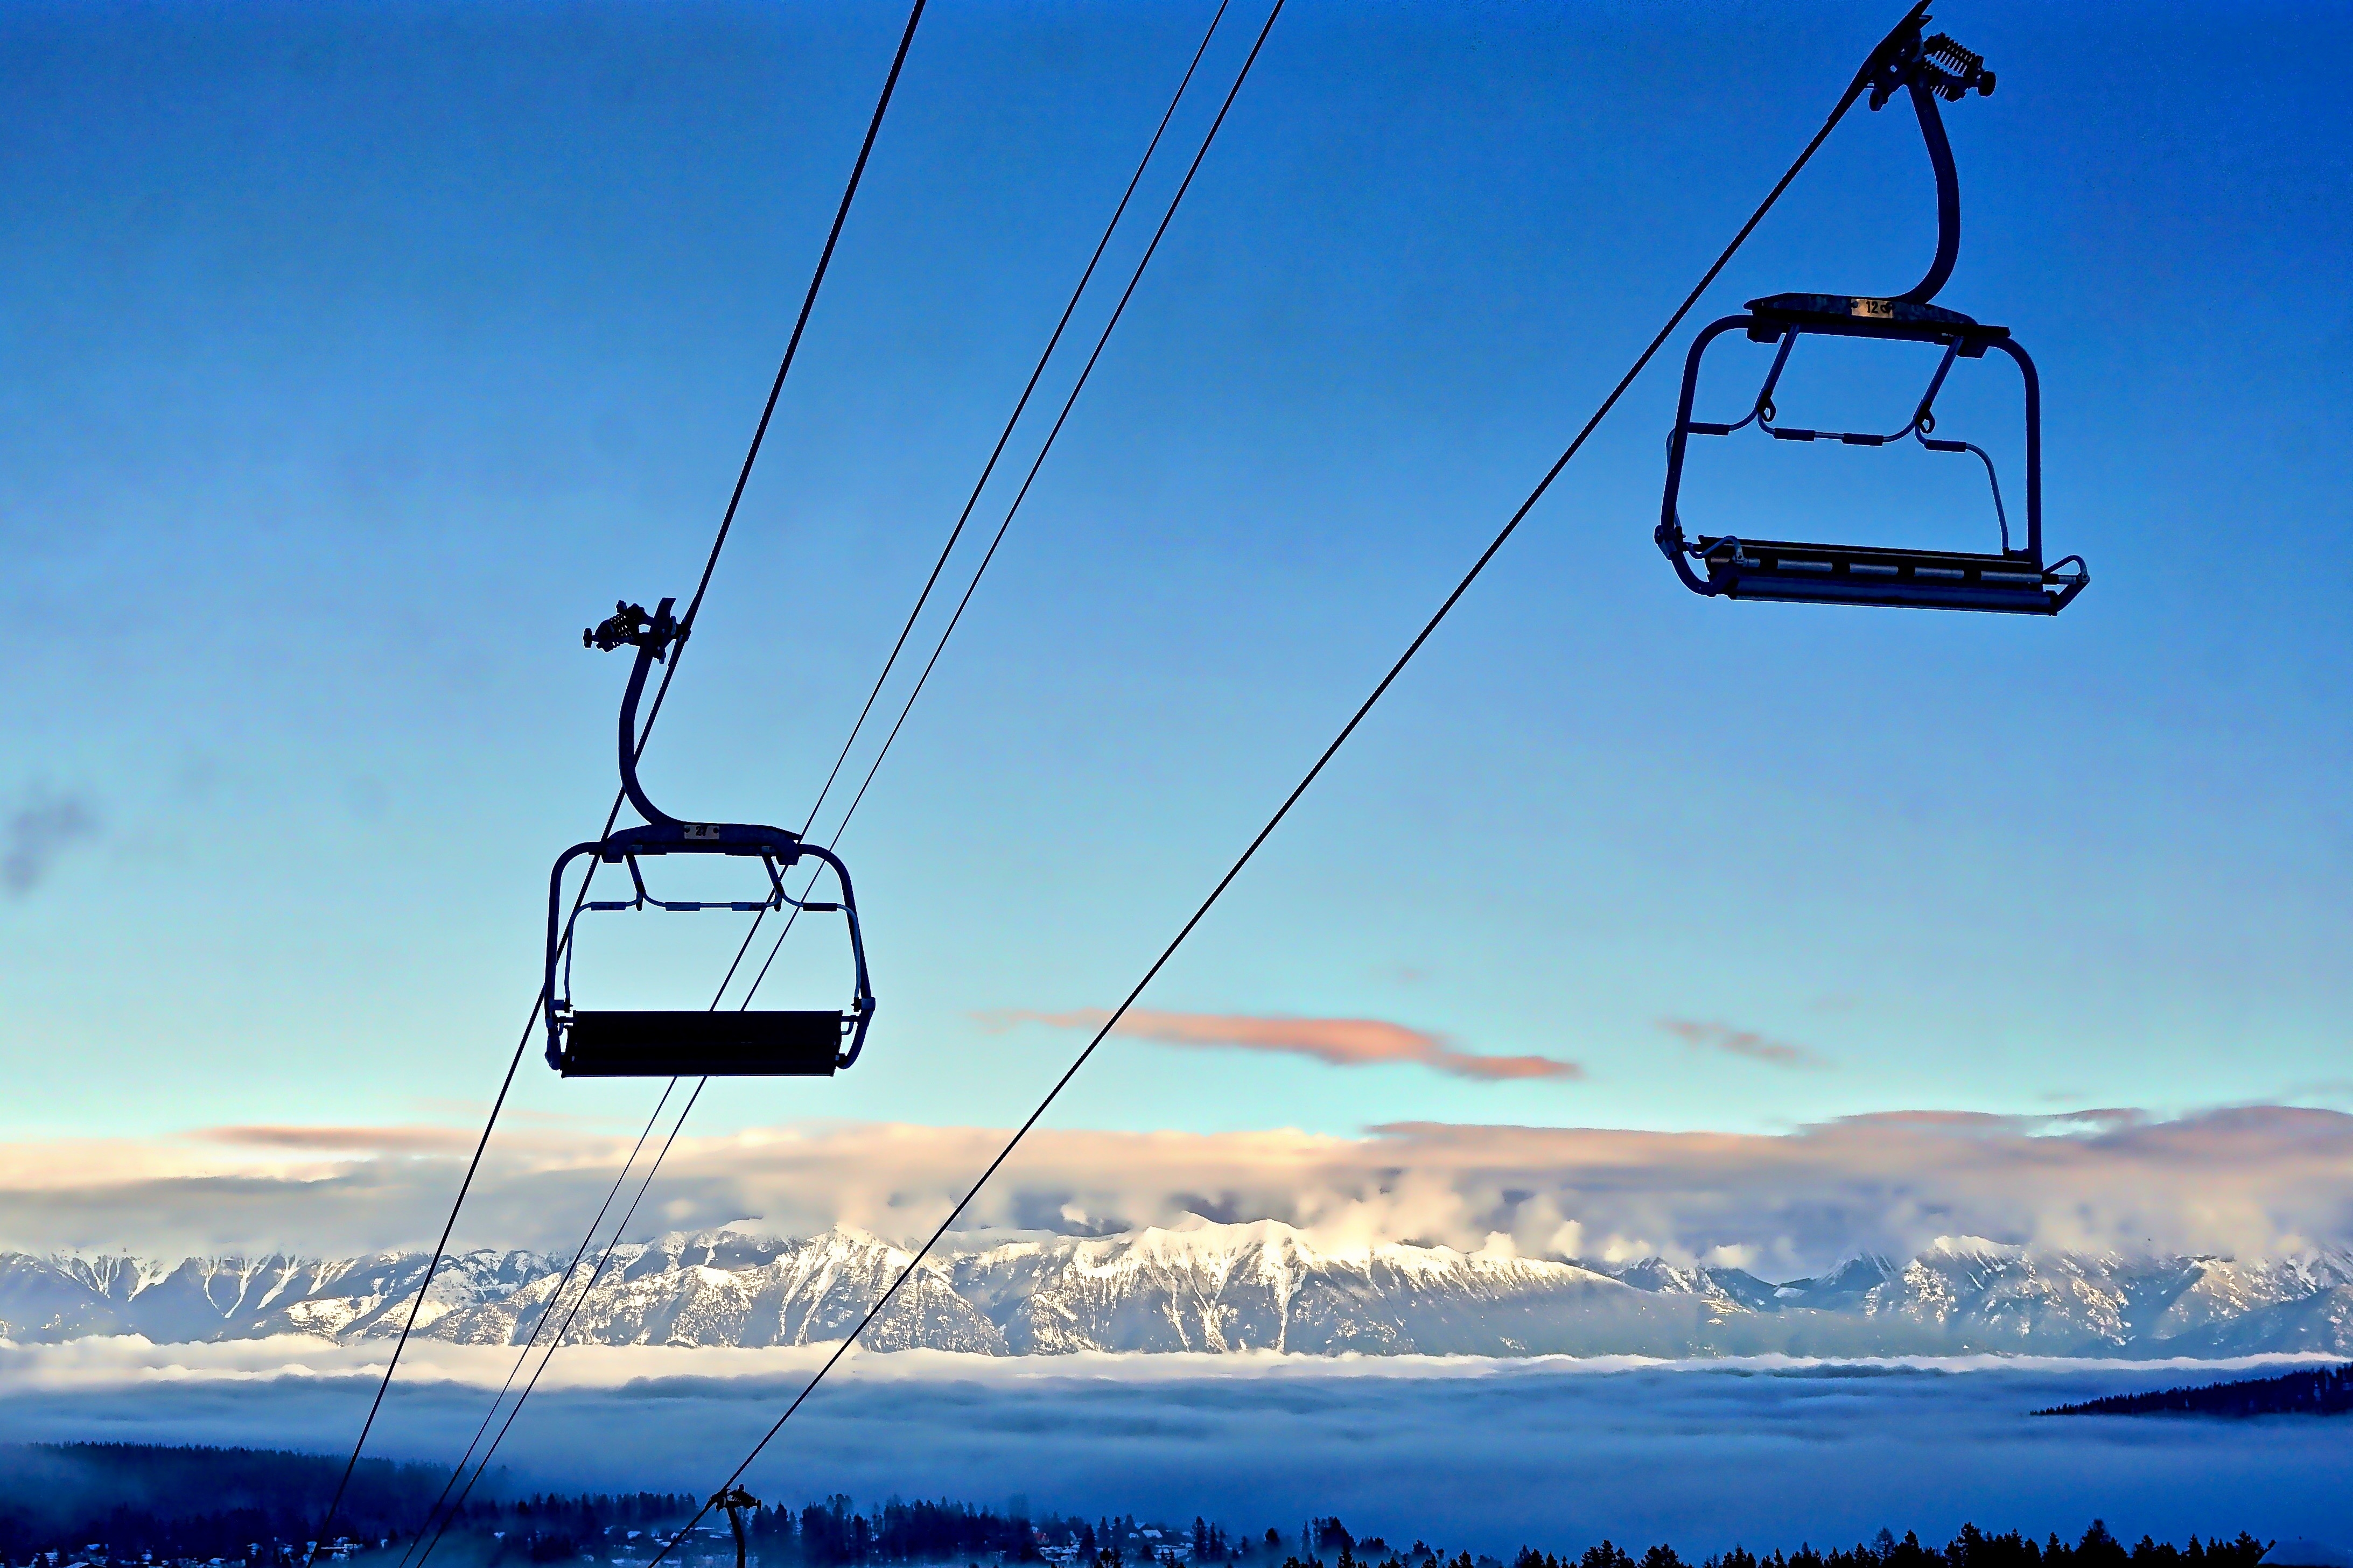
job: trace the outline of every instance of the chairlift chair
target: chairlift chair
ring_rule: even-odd
[[[1873,53],[1849,96],[1867,86],[1876,111],[1901,88],[1909,91],[1938,185],[1938,246],[1928,272],[1915,287],[1892,299],[1789,292],[1747,301],[1745,312],[1715,321],[1698,334],[1687,354],[1674,427],[1669,438],[1665,488],[1655,541],[1686,586],[1702,595],[1735,598],[2056,615],[2088,584],[2088,573],[2080,555],[2045,563],[2042,518],[2040,382],[2032,360],[2009,331],[1931,302],[1953,270],[1959,244],[1959,182],[1936,102],[1991,93],[1996,80],[1980,58],[1944,35],[1921,36],[1928,17],[1924,0]],[[1692,436],[1727,437],[1751,425],[1778,440],[1879,448],[1910,438],[1929,451],[1976,456],[1986,467],[2000,535],[1999,553],[1767,541],[1727,532],[1686,538],[1677,505],[1688,443]],[[1817,430],[1778,425],[1774,392],[1799,339],[1807,334],[1932,344],[1945,351],[1907,425],[1893,433]],[[2021,374],[2024,409],[2024,539],[2014,546],[1993,460],[1971,441],[1936,437],[1934,403],[1957,359],[1981,360],[1990,349],[2010,358]],[[1746,416],[1730,424],[1696,420],[1693,407],[1702,363],[1709,344],[1734,330],[1778,350]]]
[[[584,645],[608,651],[626,645],[637,649],[618,720],[618,763],[624,794],[644,821],[565,849],[551,871],[543,1000],[548,1063],[565,1077],[828,1076],[855,1063],[875,1010],[850,877],[839,856],[791,831],[765,825],[689,822],[670,816],[649,802],[637,773],[637,714],[649,669],[687,635],[672,616],[673,599],[664,598],[650,616],[639,605],[617,604],[614,615],[583,635]],[[577,1009],[571,999],[572,930],[583,913],[655,910],[678,912],[722,910],[757,914],[788,908],[803,913],[841,913],[847,924],[855,979],[851,1003],[842,1010],[615,1011]],[[757,900],[718,902],[662,900],[648,891],[639,861],[670,855],[712,855],[758,859],[767,886]],[[582,901],[567,918],[562,910],[565,875],[572,861],[585,857],[628,868],[631,898]],[[839,897],[833,901],[796,900],[784,889],[784,874],[807,857],[831,871]]]

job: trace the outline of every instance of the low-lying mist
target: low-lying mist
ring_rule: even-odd
[[[1503,1553],[1521,1545],[1672,1541],[1690,1554],[1748,1544],[1855,1542],[1885,1528],[1943,1541],[1967,1521],[2073,1536],[2095,1515],[2122,1535],[2337,1535],[2353,1484],[2353,1445],[2327,1417],[2038,1419],[2033,1409],[2184,1382],[2184,1368],[2074,1364],[1724,1364],[1599,1370],[1578,1363],[1279,1362],[1219,1370],[1177,1358],[1088,1358],[1042,1370],[955,1356],[865,1357],[811,1399],[744,1477],[759,1496],[797,1504],[831,1494],[1002,1500],[1023,1493],[1038,1507],[1082,1514],[1115,1507],[1188,1521],[1197,1513],[1253,1528],[1328,1511],[1397,1540],[1419,1534]],[[744,1456],[807,1376],[772,1367],[745,1376],[630,1375],[539,1392],[499,1456],[512,1483],[575,1491],[711,1490]],[[150,1373],[137,1384],[8,1385],[0,1397],[0,1441],[132,1440],[348,1449],[375,1381],[356,1365],[321,1375]],[[482,1418],[487,1390],[436,1376],[395,1386],[370,1452],[447,1466]],[[715,1363],[645,1358],[635,1371]]]

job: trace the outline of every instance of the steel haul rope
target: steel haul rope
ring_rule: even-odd
[[[733,1486],[902,1289],[1208,914],[1457,605],[1730,261],[1868,86],[1868,67],[1854,79],[1821,126],[1594,410],[1574,437],[1282,801],[1005,1144],[860,1321],[733,1471],[721,1489]],[[706,1503],[645,1566],[658,1568],[709,1510]]]
[[[465,1470],[548,1321],[554,1315],[598,1226],[623,1185],[672,1089],[675,1083],[661,1097],[573,1257],[533,1326],[532,1331],[493,1402],[426,1516],[426,1527],[429,1527]],[[412,1540],[397,1567],[406,1568],[417,1543]]]
[[[623,1215],[617,1224],[586,1283],[573,1300],[563,1321],[519,1396],[423,1552],[417,1559],[417,1568],[421,1568],[436,1548],[488,1468],[490,1462],[570,1331],[573,1322],[602,1277],[619,1241],[708,1079],[704,1078],[691,1093]],[[552,1299],[548,1313],[552,1317],[554,1304]]]
[[[1030,374],[817,799],[805,820],[804,831],[812,824],[871,710],[1096,271],[1147,169],[1153,161],[1170,122],[1185,97],[1205,55],[1213,41],[1230,0],[1221,0],[1084,268],[1053,331]],[[1019,504],[1018,500],[1002,523],[971,583],[968,584],[946,629],[931,653],[923,674],[898,716],[889,737],[866,773],[856,799],[843,815],[843,826],[855,812],[932,670],[939,658],[948,638]],[[1110,324],[1105,328],[1075,387],[1066,401],[1036,461],[1032,463],[1021,492],[1026,495],[1029,483],[1035,479],[1047,452],[1050,451],[1076,399],[1151,258],[1151,248],[1156,248],[1161,232],[1164,234],[1187,185],[1190,185],[1191,173],[1189,171],[1165,215],[1142,263],[1139,265],[1123,295]],[[640,1184],[629,1212],[634,1213],[638,1201],[641,1200],[680,1132],[687,1113],[690,1112],[708,1079],[700,1080]],[[500,1404],[503,1401],[505,1388],[486,1414],[472,1443],[453,1469],[449,1483],[445,1484],[441,1496],[427,1515],[424,1529],[432,1529],[434,1520],[458,1477],[472,1458],[474,1444],[479,1443],[481,1433],[496,1418]],[[538,1382],[539,1376],[544,1373],[549,1359],[552,1359],[555,1345],[543,1357],[540,1366],[527,1384],[492,1442],[491,1452],[493,1454]],[[715,1010],[723,997],[726,987],[732,981],[752,940],[755,935],[765,910],[754,918],[711,1005]],[[623,1227],[617,1227],[591,1272],[591,1283],[600,1278],[613,1249],[617,1245]],[[527,1342],[507,1379],[509,1385],[527,1360],[538,1331],[554,1310],[554,1301],[534,1329],[533,1340]],[[606,1210],[602,1206],[584,1235],[580,1251],[575,1252],[574,1265],[591,1241]],[[466,1493],[459,1499],[461,1505],[465,1497],[479,1479],[490,1455],[484,1455],[482,1465],[476,1466],[474,1479],[466,1483]],[[664,1091],[652,1115],[658,1117],[662,1104],[675,1089],[678,1079],[673,1079]],[[443,1519],[438,1529],[434,1530],[433,1543],[437,1544],[448,1528],[450,1519]],[[628,1164],[625,1163],[621,1176],[617,1179],[614,1192],[628,1174]],[[763,963],[760,977],[765,977],[769,963]],[[789,933],[790,918],[786,922],[786,933],[780,933],[780,945],[783,934]],[[1192,168],[1198,169],[1201,158],[1197,154]],[[743,1005],[748,1007],[752,995],[748,992]],[[556,1344],[561,1344],[564,1331],[559,1331]],[[768,963],[773,963],[776,950],[772,949]],[[577,1313],[579,1301],[575,1300],[572,1312]],[[404,1556],[401,1568],[406,1568],[407,1557]],[[758,980],[754,980],[753,991],[757,991]],[[567,1331],[571,1317],[568,1313],[565,1321]],[[608,832],[611,826],[611,816],[607,820]],[[425,1539],[421,1529],[417,1541]],[[415,1551],[416,1542],[411,1542],[410,1550]],[[426,1547],[429,1556],[432,1546]],[[559,1285],[557,1295],[563,1292]]]
[[[875,778],[1031,489],[1144,276],[1251,67],[1282,5],[1278,1],[1174,195],[1097,341],[957,603],[892,727],[831,836],[837,838],[845,830]],[[746,994],[745,1007],[779,952],[794,921],[791,915]]]
[[[792,332],[682,624],[691,627],[708,588],[830,263],[928,1],[913,0],[892,63],[799,310]],[[319,1527],[319,1535],[306,1559],[306,1568],[313,1568],[320,1547],[327,1543],[342,1501],[448,1246],[448,1241],[536,1024],[544,991],[533,1006],[533,1025],[527,1026],[507,1068],[485,1125],[362,1426]],[[682,648],[671,658],[635,745],[641,753],[682,656]],[[624,798],[617,793],[603,833],[609,836]],[[593,865],[575,901],[576,912],[595,873]]]

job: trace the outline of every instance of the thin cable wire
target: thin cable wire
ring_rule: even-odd
[[[813,822],[1008,444],[1124,216],[1215,35],[1230,1],[1221,0],[1199,45],[1197,48],[1133,175],[1129,181],[1069,300],[1034,368],[943,549],[846,742],[804,823],[804,834]],[[849,817],[855,813],[1039,470],[1200,165],[1243,79],[1246,79],[1250,64],[1247,61],[1189,167],[1073,387],[1066,400],[1010,508],[998,528],[987,553],[961,597],[956,609],[933,650],[914,688],[903,705],[881,749],[868,770],[849,807],[846,811],[836,833],[847,826]],[[563,1338],[561,1331],[500,1430],[499,1437],[493,1440],[491,1453],[510,1427]],[[685,1110],[649,1170],[637,1195],[640,1199],[658,1173],[685,1119]],[[719,996],[713,997],[715,1008],[726,987],[731,983],[758,927],[758,917],[750,929],[721,983]],[[747,1007],[777,953],[775,948],[748,991],[742,1006]],[[617,1228],[595,1269],[588,1289],[592,1289],[621,1232]],[[788,915],[784,931],[780,932],[777,947],[790,931],[792,915]],[[495,1402],[490,1415],[485,1416],[485,1426],[497,1409]],[[1266,29],[1261,30],[1258,42],[1263,44]],[[691,1110],[695,1099],[690,1097],[686,1110]],[[1257,47],[1253,47],[1250,59],[1255,61]],[[699,1083],[694,1092],[698,1098],[702,1089]],[[1272,15],[1266,25],[1269,29],[1272,25]],[[477,1466],[476,1479],[481,1473],[480,1467]],[[596,1223],[594,1220],[590,1227],[592,1237]],[[447,1531],[448,1521],[444,1521],[442,1530]],[[459,1467],[461,1470],[465,1462],[462,1458]],[[468,1483],[469,1494],[473,1481]],[[637,1206],[633,1200],[630,1212]],[[482,1462],[487,1465],[489,1454]],[[439,1532],[434,1538],[438,1544]],[[797,907],[791,913],[797,915]],[[569,1317],[565,1320],[568,1331]],[[601,1209],[597,1219],[601,1220]]]
[[[732,527],[810,316],[897,84],[927,0],[914,0],[900,42],[772,385],[694,592],[680,622],[678,636],[649,712],[648,729],[660,711]]]
[[[1868,80],[1866,65],[1819,130],[1510,517],[1289,794],[955,1206],[730,1476],[721,1489],[733,1487],[905,1284],[1208,913],[1515,532],[1519,526],[1752,234],[1855,101]],[[646,1566],[656,1568],[710,1510],[707,1502]]]
[[[483,1458],[482,1466],[478,1466],[473,1479],[468,1481],[456,1504],[433,1534],[433,1544],[437,1545],[468,1497],[490,1459],[502,1442],[507,1430],[511,1427],[563,1342],[577,1311],[602,1276],[631,1218],[660,1169],[700,1095],[708,1085],[709,1077],[700,1079],[641,1181],[635,1197],[606,1244],[587,1282],[565,1315],[563,1326],[523,1389]],[[603,1206],[592,1219],[574,1257],[575,1268],[580,1257],[593,1241],[595,1231],[607,1211],[613,1194],[617,1194],[635,1160],[638,1149],[633,1148],[629,1162],[626,1163]],[[675,1076],[669,1080],[638,1142],[640,1147],[681,1079]],[[549,1307],[534,1326],[533,1338],[535,1342],[538,1331],[554,1314],[554,1309],[564,1294],[561,1282],[551,1297]],[[495,1399],[476,1435],[476,1442],[497,1414],[500,1402]],[[508,1376],[509,1385],[529,1353],[532,1345],[528,1342]],[[470,1445],[452,1474],[452,1482],[472,1457],[473,1445]],[[716,1010],[724,994],[724,981],[710,1005],[711,1010]],[[427,1524],[432,1521],[434,1510],[428,1510]],[[424,1540],[424,1530],[420,1528],[417,1540]],[[399,1568],[406,1568],[407,1560],[406,1554]],[[448,1485],[445,1484],[442,1496],[448,1496]],[[423,1558],[418,1558],[418,1568],[422,1568]],[[427,1546],[426,1554],[429,1555],[432,1546]],[[506,1390],[502,1387],[501,1399]]]
[[[306,1560],[306,1568],[315,1563],[320,1548],[328,1542],[332,1528],[371,1428],[379,1412],[426,1296],[446,1252],[448,1243],[538,1019],[539,1005],[537,1000],[510,1062],[423,1279],[420,1283],[353,1447]]]
[[[1220,0],[1208,26],[1187,66],[1124,192],[1028,379],[934,564],[878,676],[805,819],[802,834],[806,837],[827,799],[910,637],[1010,440],[1092,280],[1143,178],[1153,161],[1168,127],[1186,95],[1229,5],[1230,0]],[[754,919],[721,986],[723,992],[734,977],[767,912],[764,908]],[[887,739],[872,765],[868,770],[858,794],[861,800],[891,743]],[[745,1008],[777,953],[774,947],[741,1005]],[[787,913],[777,941],[778,949],[795,921],[798,910]],[[936,646],[915,689],[919,692],[940,652]],[[855,800],[837,826],[833,837],[838,837],[857,808]],[[914,700],[912,694],[891,731],[893,740]],[[964,607],[961,602],[948,626],[951,633]],[[972,589],[967,587],[963,601],[969,602]],[[810,889],[820,872],[812,871]],[[1029,478],[1035,479],[1037,467],[1034,463]],[[1000,542],[1005,531],[1001,525],[997,533]],[[1070,409],[1067,402],[1061,414],[1066,417]],[[997,545],[993,542],[988,553],[993,556]],[[1099,356],[1103,345],[1099,341],[1095,353]],[[1050,450],[1053,440],[1050,435],[1046,447]],[[1061,423],[1058,418],[1054,428],[1058,433]],[[946,637],[944,633],[939,645],[944,647]],[[1091,371],[1094,360],[1091,357],[1087,367]],[[1085,376],[1082,375],[1080,384],[1083,386]],[[976,586],[978,575],[976,572],[974,582]],[[980,570],[986,571],[986,558]]]
[[[530,1013],[427,1267],[381,1379],[358,1436],[305,1562],[305,1568],[314,1568],[319,1550],[330,1541],[330,1531],[416,1322],[418,1310],[446,1254],[447,1246],[526,1048],[540,1026],[547,993],[544,983],[535,996]],[[575,921],[590,889],[598,864],[592,859],[573,900],[572,915]],[[617,790],[599,837],[609,837],[627,794]],[[640,755],[650,732],[653,715],[649,714],[635,742],[634,752]],[[569,947],[573,922],[567,920],[559,945],[559,956]]]
[[[814,822],[923,611],[1082,298],[1229,7],[1229,0],[1221,0],[1195,52],[1004,426],[873,686],[806,819],[804,834]]]
[[[1221,0],[999,435],[839,753],[809,811],[806,816],[803,831],[805,836],[820,810],[825,800],[940,577],[1081,301],[1145,174],[1155,156],[1176,111],[1187,91],[1229,7],[1229,0]],[[873,764],[868,769],[857,796],[845,813],[840,826],[846,826],[879,768],[882,756],[887,755],[891,742],[903,724],[915,695],[919,694],[933,668],[937,662],[949,633],[950,635],[977,584],[980,573],[984,571],[1003,539],[1006,524],[1001,524],[979,569],[966,588],[946,629],[926,662],[923,673],[894,723],[890,739],[887,739]],[[720,984],[719,995],[714,997],[714,1009],[731,984],[752,942],[756,935],[761,919],[765,916],[765,910],[755,917]],[[1108,339],[1111,328],[1107,326],[1088,362],[1078,384],[1082,388]],[[1140,264],[1111,320],[1114,326],[1144,269]],[[1054,435],[1050,434],[1045,447],[1032,465],[1021,490],[1026,495],[1030,481],[1034,480],[1046,451],[1050,449]],[[741,1005],[747,1009],[759,984],[776,957],[776,949],[765,962]],[[645,1182],[649,1184],[666,1157],[670,1141],[667,1141],[649,1169]],[[1057,435],[1075,401],[1077,390],[1066,400],[1052,431]],[[507,1425],[512,1425],[515,1414],[519,1414],[523,1400],[527,1400],[532,1387],[536,1383],[538,1373],[534,1373],[532,1384],[526,1385],[523,1395],[518,1399],[513,1412],[510,1413]],[[1176,202],[1172,201],[1168,215],[1164,216],[1151,246],[1156,247],[1161,233],[1167,227],[1168,217],[1173,216]],[[785,929],[778,937],[778,947],[785,935],[788,935],[793,915],[797,915],[797,907],[787,917]],[[496,1413],[496,1402],[483,1422],[485,1428]],[[1018,510],[1019,500],[1017,499],[1013,510],[1008,511],[1005,523],[1009,524],[1014,510]],[[604,1265],[601,1258],[595,1272],[600,1274]],[[679,1130],[674,1126],[670,1139],[674,1141]],[[1186,176],[1186,184],[1189,184],[1192,175],[1190,169]],[[1200,157],[1197,154],[1193,168],[1198,169]],[[1183,187],[1178,188],[1177,200],[1182,200]],[[593,1220],[588,1236],[592,1237],[596,1223]],[[544,1372],[545,1359],[543,1359],[540,1371]],[[638,1194],[641,1199],[645,1187],[642,1184]],[[465,1460],[461,1458],[459,1469],[462,1470]],[[1147,263],[1150,258],[1150,249],[1145,255]],[[502,1439],[506,1426],[501,1428],[501,1438]],[[609,1256],[611,1245],[608,1241],[607,1254]],[[683,1113],[678,1125],[682,1126]],[[584,1237],[584,1249],[588,1238]],[[701,1084],[695,1092],[699,1096]],[[554,1348],[548,1352],[551,1358]]]
[[[466,1502],[544,1372],[569,1333],[573,1321],[602,1277],[618,1244],[709,1079],[701,1079],[679,1114],[651,1165],[648,1169],[631,1202],[613,1231],[586,1284],[574,1300],[563,1321],[514,1405],[428,1545],[417,1560],[417,1568],[423,1567]]]
[[[540,1025],[547,993],[544,984],[538,992],[441,1233],[361,1429],[305,1562],[305,1568],[314,1568],[319,1550],[330,1541],[330,1531],[416,1322],[417,1313],[446,1254],[447,1246],[524,1053]],[[575,919],[591,887],[597,865],[592,861],[574,899],[572,913]],[[599,837],[609,836],[626,795],[617,791]],[[640,754],[651,727],[651,714],[635,743]],[[570,943],[571,921],[567,921],[558,954]]]
[[[673,650],[633,750],[640,756],[683,655],[684,632],[691,629],[702,603],[841,234],[928,0],[914,1],[786,347],[682,624],[680,643]],[[427,1294],[445,1254],[448,1240],[546,998],[543,986],[511,1061],[433,1255],[319,1530],[319,1538],[306,1559],[306,1568],[314,1568],[319,1548],[325,1543]],[[576,915],[596,871],[592,861],[574,903]],[[624,796],[617,793],[601,837],[609,837]]]
[[[829,837],[830,841],[838,842],[871,786],[940,658],[991,563],[1030,490],[1142,279],[1240,89],[1282,4],[1278,0],[1218,112],[1189,164],[1114,307],[1011,501],[985,553],[974,573],[887,735],[869,766],[853,798]],[[746,1008],[768,973],[794,923],[799,910],[796,909],[787,915],[783,928],[746,993],[743,1006]],[[977,485],[965,510],[968,516],[980,493]],[[1200,51],[1197,51],[1193,66],[1198,66],[1202,52],[1208,47],[1209,37],[1205,36]],[[813,870],[809,883],[804,888],[804,900],[813,887],[818,873]],[[1172,116],[1177,104],[1173,100],[1168,112]],[[1189,67],[1185,79],[1189,81],[1193,73]],[[1218,16],[1222,17],[1225,6],[1221,4]],[[1166,128],[1168,116],[1163,116],[1162,128]],[[1211,30],[1213,36],[1218,22],[1213,19]],[[1153,144],[1157,145],[1159,135],[1156,132]],[[1124,210],[1127,201],[1124,195],[1121,205]],[[998,446],[1001,452],[1005,441],[1001,437]],[[957,526],[959,532],[964,525],[961,518]],[[1012,426],[1008,424],[1006,435],[1010,436]],[[1129,188],[1132,195],[1135,184],[1133,180]],[[1103,251],[1100,245],[1096,252],[1098,258]],[[993,454],[990,461],[993,466],[997,458]],[[1137,179],[1144,171],[1139,165]],[[1038,369],[1044,370],[1043,359]],[[1033,373],[1032,386],[1038,377]],[[1089,273],[1094,268],[1091,260]],[[1074,294],[1072,307],[1078,302]],[[1064,321],[1070,318],[1066,310]],[[1024,402],[1029,395],[1025,390]]]
[[[534,1322],[531,1332],[493,1401],[428,1511],[426,1520],[405,1551],[397,1568],[407,1568],[408,1561],[460,1479],[543,1332],[559,1306],[613,1199],[617,1197],[678,1081],[673,1078],[659,1101],[557,1284]]]

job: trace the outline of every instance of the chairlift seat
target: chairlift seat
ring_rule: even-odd
[[[570,1014],[558,1068],[567,1078],[630,1077],[830,1077],[835,1072],[845,1033],[845,1016],[836,1011],[634,1011],[583,1010]]]
[[[1749,540],[1732,536],[1701,536],[1696,555],[1707,571],[1707,592],[1731,598],[2053,615],[2073,595],[2078,580],[2038,564],[2023,552],[2002,554]]]

